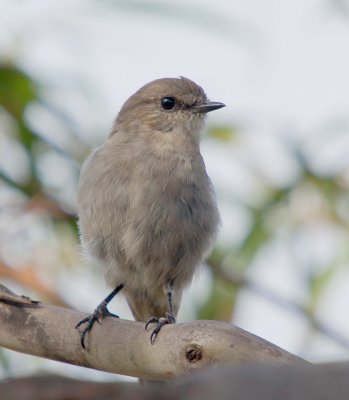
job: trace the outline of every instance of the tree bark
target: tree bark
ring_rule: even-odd
[[[143,323],[111,318],[102,319],[101,324],[95,324],[86,341],[87,351],[81,347],[79,333],[73,328],[86,314],[70,309],[43,304],[17,295],[0,285],[0,346],[16,351],[67,363],[109,372],[153,380],[165,380],[172,379],[185,373],[209,365],[266,362],[282,364],[305,363],[305,361],[270,343],[256,336],[230,324],[214,321],[196,321],[165,326],[157,337],[154,345],[150,344],[151,326],[146,332]]]

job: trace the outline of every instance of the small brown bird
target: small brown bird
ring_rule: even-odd
[[[213,244],[220,219],[213,190],[199,147],[201,131],[203,127],[206,113],[224,107],[223,103],[209,102],[202,88],[189,79],[182,77],[155,80],[144,86],[126,101],[116,119],[107,141],[87,158],[81,170],[78,198],[79,224],[82,245],[86,252],[103,271],[107,284],[115,289],[96,309],[93,314],[79,322],[76,327],[86,323],[81,333],[81,344],[85,349],[85,337],[96,321],[107,316],[115,316],[108,311],[107,305],[118,292],[123,288],[128,303],[136,320],[156,324],[150,338],[152,344],[164,324],[175,323],[183,290],[191,281],[196,269],[209,253]]]

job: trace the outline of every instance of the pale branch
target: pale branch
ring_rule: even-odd
[[[87,350],[81,349],[79,333],[73,327],[86,315],[75,310],[34,302],[25,297],[17,296],[0,284],[0,346],[16,351],[80,366],[124,375],[157,380],[168,380],[204,366],[232,363],[247,363],[266,362],[284,364],[305,363],[305,361],[262,339],[230,324],[214,321],[196,321],[165,326],[157,337],[154,345],[150,344],[150,329],[145,331],[143,323],[113,318],[105,318],[100,324],[95,324],[87,339]]]

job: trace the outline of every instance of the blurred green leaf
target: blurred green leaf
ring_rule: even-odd
[[[252,261],[258,250],[262,248],[264,244],[270,240],[273,236],[273,232],[267,224],[267,218],[270,213],[283,202],[287,201],[291,188],[276,189],[270,188],[270,192],[266,201],[259,207],[248,207],[251,218],[251,227],[247,236],[236,251],[238,259],[240,265],[247,266]]]
[[[199,319],[219,320],[220,321],[230,322],[231,321],[236,299],[238,291],[236,286],[222,279],[215,275],[213,277],[210,294],[208,299],[206,303],[199,309],[197,314]]]
[[[25,109],[31,101],[37,100],[37,89],[32,79],[25,73],[14,66],[8,65],[0,65],[0,104],[12,115],[18,120],[22,118]]]
[[[320,271],[316,270],[316,272],[311,275],[308,282],[310,290],[310,300],[308,306],[309,311],[310,315],[314,315],[319,302],[324,292],[331,280],[338,267],[338,263],[333,263],[326,268]]]
[[[240,286],[229,281],[220,276],[220,269],[226,254],[226,250],[222,249],[216,247],[212,252],[207,263],[211,268],[212,274],[212,278],[209,297],[205,303],[197,312],[197,318],[202,319],[217,320],[229,322],[231,321],[235,306],[237,296]]]
[[[227,126],[213,126],[208,129],[207,134],[209,136],[215,139],[222,141],[229,141],[233,140],[236,136],[236,132],[234,128]]]

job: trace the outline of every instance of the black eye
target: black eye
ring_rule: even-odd
[[[162,108],[166,110],[170,110],[173,109],[176,103],[175,98],[173,97],[164,97],[163,99],[162,97],[161,104]]]

